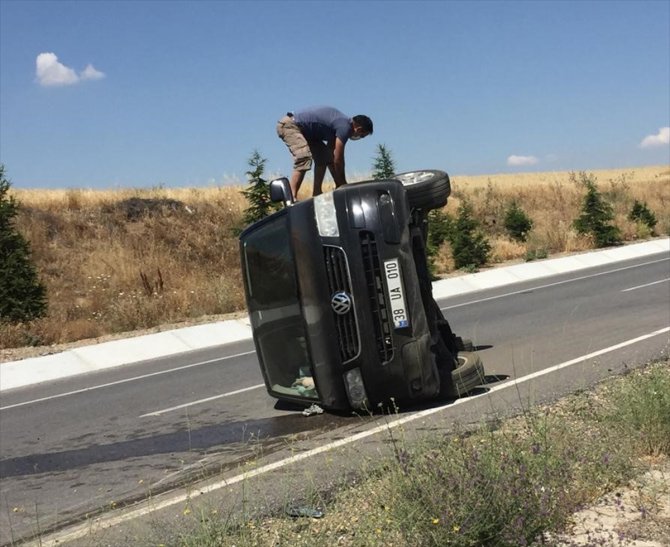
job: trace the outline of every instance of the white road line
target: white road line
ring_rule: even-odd
[[[621,292],[626,292],[648,287],[654,285],[668,281],[670,281],[670,278],[666,278],[661,280],[637,286],[622,290]]]
[[[145,414],[139,416],[140,418],[153,416],[157,416],[176,410],[199,404],[226,397],[257,389],[265,386],[265,384],[259,384],[244,388],[218,395],[198,400],[161,410]]]
[[[536,290],[543,289],[564,284],[570,283],[581,280],[610,274],[634,268],[636,268],[669,260],[664,258],[631,266],[623,267],[599,273],[582,276],[561,281],[537,286],[507,293],[499,295],[466,302],[441,308],[441,310],[447,310],[487,301],[498,299],[525,293]]]
[[[431,408],[388,422],[376,427],[267,465],[262,466],[257,469],[183,493],[166,495],[166,499],[155,498],[118,516],[97,518],[75,526],[67,530],[55,533],[50,537],[41,538],[38,543],[30,544],[42,547],[56,547],[63,543],[83,537],[95,530],[105,529],[171,506],[189,501],[195,498],[289,465],[402,425],[431,415],[456,405],[463,404],[491,393],[512,387],[536,378],[593,358],[637,343],[662,334],[670,332],[670,326],[588,354],[492,387],[484,394],[459,399],[446,405]]]
[[[233,355],[191,364],[162,371],[155,372],[103,384],[93,386],[45,397],[1,407],[0,411],[36,403],[69,396],[121,384],[178,371],[209,364],[219,361],[222,361],[255,353],[254,350]]]

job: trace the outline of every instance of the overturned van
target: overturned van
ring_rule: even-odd
[[[257,354],[268,393],[279,400],[310,406],[313,402],[331,410],[368,409],[387,402],[410,403],[429,399],[459,397],[483,382],[483,366],[477,354],[454,334],[433,298],[425,248],[428,210],[444,206],[450,193],[450,180],[444,171],[426,170],[399,174],[388,180],[359,182],[295,203],[286,178],[270,182],[271,199],[284,202],[285,208],[246,228],[240,235],[241,261],[248,309]]]

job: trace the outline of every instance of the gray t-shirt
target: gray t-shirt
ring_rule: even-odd
[[[307,140],[333,142],[336,136],[344,143],[348,140],[352,133],[351,118],[347,116],[335,108],[323,106],[309,108],[294,112],[294,116],[293,121],[300,127],[301,131]]]

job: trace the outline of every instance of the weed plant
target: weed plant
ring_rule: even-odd
[[[608,399],[609,403],[605,416],[606,422],[619,429],[619,436],[629,439],[642,454],[651,457],[670,456],[670,374],[667,368],[653,367],[631,377],[628,382],[620,382],[612,386]]]

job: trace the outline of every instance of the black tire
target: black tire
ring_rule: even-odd
[[[408,196],[409,204],[411,208],[430,210],[442,207],[447,204],[447,199],[451,192],[450,181],[448,174],[444,171],[432,170],[418,170],[394,175],[393,178],[400,181],[405,188]]]
[[[459,352],[458,357],[458,365],[451,373],[452,385],[442,392],[445,396],[456,398],[466,395],[485,382],[485,376],[483,364],[478,354],[474,352]]]

